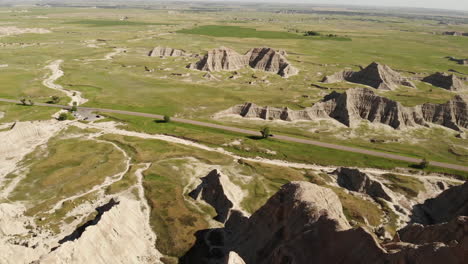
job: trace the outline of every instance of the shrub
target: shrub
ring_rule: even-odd
[[[68,119],[68,117],[67,113],[61,113],[58,118],[59,121],[64,121]]]
[[[430,164],[428,160],[424,158],[419,164],[419,168],[422,169],[426,169],[429,165]]]
[[[306,31],[304,35],[305,36],[320,36],[320,33],[315,31]]]
[[[270,136],[270,129],[269,127],[265,127],[260,131],[262,135],[262,138],[266,139],[267,138]]]

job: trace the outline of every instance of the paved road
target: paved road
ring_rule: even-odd
[[[312,140],[280,135],[275,135],[274,138],[284,141],[299,143],[318,146],[333,149],[345,151],[390,159],[403,161],[413,163],[417,163],[421,162],[421,159],[408,157],[387,153],[370,150],[327,143]],[[171,121],[200,126],[220,129],[222,130],[235,132],[248,135],[259,136],[261,132],[221,125],[211,123],[179,118],[171,118]],[[105,113],[114,113],[126,115],[145,117],[157,119],[163,119],[162,115],[151,114],[145,113],[128,111],[109,109],[86,107],[78,107],[79,109],[88,110]],[[468,172],[468,167],[460,165],[433,161],[429,163],[434,166]],[[34,105],[69,109],[71,106],[58,105],[52,104],[36,103]],[[21,103],[17,100],[3,99],[0,98],[0,102]]]

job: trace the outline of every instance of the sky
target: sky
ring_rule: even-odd
[[[468,0],[405,0],[342,0],[295,0],[291,1],[283,0],[236,0],[243,2],[281,2],[286,3],[290,2],[301,3],[322,4],[345,5],[349,5],[378,6],[405,7],[439,8],[442,9],[459,10],[468,11]]]

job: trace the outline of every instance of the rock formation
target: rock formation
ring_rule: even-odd
[[[298,70],[290,65],[286,58],[281,53],[270,48],[255,48],[250,50],[244,56],[231,49],[225,47],[221,47],[210,51],[199,61],[188,65],[188,68],[193,69],[212,72],[219,71],[234,71],[249,66],[256,69],[268,72],[272,72],[286,78],[297,74]]]
[[[391,202],[392,200],[391,196],[386,192],[383,185],[379,182],[372,179],[366,174],[361,172],[357,169],[343,168],[339,168],[333,173],[337,175],[337,181],[340,186],[351,191],[363,193],[367,194],[373,198],[381,198]]]
[[[435,243],[415,244],[400,242],[393,242],[382,245],[367,231],[362,227],[351,229],[345,217],[339,200],[336,194],[329,189],[306,182],[293,182],[285,185],[249,218],[239,223],[235,220],[229,219],[224,228],[200,231],[196,234],[197,242],[191,250],[181,259],[180,263],[226,263],[226,259],[230,259],[231,252],[235,252],[245,263],[270,263],[274,264],[287,263],[362,263],[416,264],[429,263],[464,263],[468,241],[464,240],[459,243]]]
[[[229,181],[228,177],[222,174],[216,170],[212,170],[205,178],[201,178],[201,184],[197,186],[197,188],[190,192],[189,196],[196,200],[201,199],[211,205],[216,211],[217,215],[214,219],[220,222],[224,223],[228,218],[230,214],[231,209],[236,209],[234,208],[239,207],[235,205],[237,199],[238,193],[243,193],[238,187],[234,185]]]
[[[468,109],[467,105],[468,99],[466,96],[458,95],[448,102],[444,104],[434,104],[428,103],[414,107],[406,107],[397,102],[375,94],[372,90],[365,88],[350,89],[343,93],[333,92],[322,99],[324,100],[302,110],[292,110],[288,108],[260,107],[252,103],[246,103],[242,105],[237,105],[219,113],[215,116],[235,115],[239,115],[246,118],[260,118],[266,120],[282,120],[286,121],[307,120],[315,120],[323,118],[330,118],[350,127],[355,127],[363,120],[367,120],[373,123],[377,123],[384,124],[396,129],[401,129],[418,125],[427,126],[431,123],[447,127],[458,131],[462,128],[468,128]]]
[[[159,261],[160,254],[151,242],[149,238],[149,232],[151,232],[141,220],[145,221],[145,217],[140,209],[140,202],[122,197],[119,202],[107,210],[96,223],[85,228],[77,240],[69,239],[64,242],[57,248],[50,253],[40,259],[37,263],[140,263],[143,259],[150,263],[155,263]]]
[[[414,210],[413,221],[418,223],[427,224],[437,224],[450,221],[459,216],[468,216],[468,181],[462,185],[456,186],[446,190],[436,197],[432,199],[428,199],[422,204],[415,206]]]
[[[433,85],[434,86],[440,87],[451,91],[459,91],[467,89],[463,81],[455,75],[453,74],[449,74],[437,72],[433,74],[422,79],[423,82],[429,83]]]
[[[162,47],[158,46],[149,52],[148,56],[153,57],[175,57],[186,56],[186,52],[183,50],[175,49],[166,47]]]
[[[468,216],[461,216],[453,218],[451,221],[438,224],[425,226],[421,224],[410,224],[403,228],[398,231],[399,239],[403,242],[411,243],[416,244],[423,244],[437,242],[448,244],[454,241],[461,242],[464,240],[468,239]]]
[[[408,79],[402,76],[397,72],[392,69],[386,65],[381,64],[374,62],[368,66],[360,71],[356,72],[350,71],[346,71],[340,72],[330,76],[327,76],[321,81],[325,83],[330,83],[346,81],[366,85],[377,89],[388,90],[392,90],[396,89],[400,85],[411,87],[416,87]]]
[[[229,48],[221,47],[210,51],[199,61],[195,63],[189,65],[188,68],[203,71],[215,72],[216,71],[233,71],[238,70],[244,67],[248,64],[248,57],[244,56]]]
[[[458,59],[450,56],[448,57],[447,57],[450,61],[454,61],[461,65],[468,65],[468,59]]]
[[[459,131],[463,128],[468,128],[468,96],[464,95],[456,95],[453,99],[448,102],[444,104],[433,104],[427,103],[415,108],[415,113],[422,113],[423,118],[425,122],[436,124],[450,128]]]
[[[254,48],[247,52],[245,56],[249,57],[249,64],[252,68],[264,71],[276,73],[285,78],[298,74],[298,70],[290,65],[286,59],[281,53],[270,48]]]
[[[453,31],[445,31],[447,32],[443,32],[442,35],[457,36],[468,36],[468,33]]]

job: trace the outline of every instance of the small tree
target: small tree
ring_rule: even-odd
[[[306,36],[319,36],[320,34],[319,32],[313,31],[307,31],[303,34]]]
[[[34,105],[34,102],[31,100],[27,100],[29,101],[29,105],[32,106]]]
[[[170,116],[166,115],[164,115],[164,121],[165,123],[169,123],[171,120]]]
[[[68,117],[67,113],[61,113],[58,118],[59,121],[63,121],[68,119]]]
[[[27,103],[26,104],[27,100],[25,98],[21,98],[23,99],[20,99],[20,101],[22,105],[26,105]]]
[[[60,99],[60,97],[58,96],[52,96],[52,100],[51,100],[53,104],[55,104],[59,103]]]
[[[77,110],[77,102],[74,101],[72,104],[72,106],[70,110],[72,112],[76,112]]]
[[[262,135],[262,138],[266,139],[266,138],[270,137],[270,129],[269,127],[265,127],[260,131]]]
[[[430,164],[428,160],[424,158],[419,164],[419,168],[424,169],[426,169],[429,165]]]

